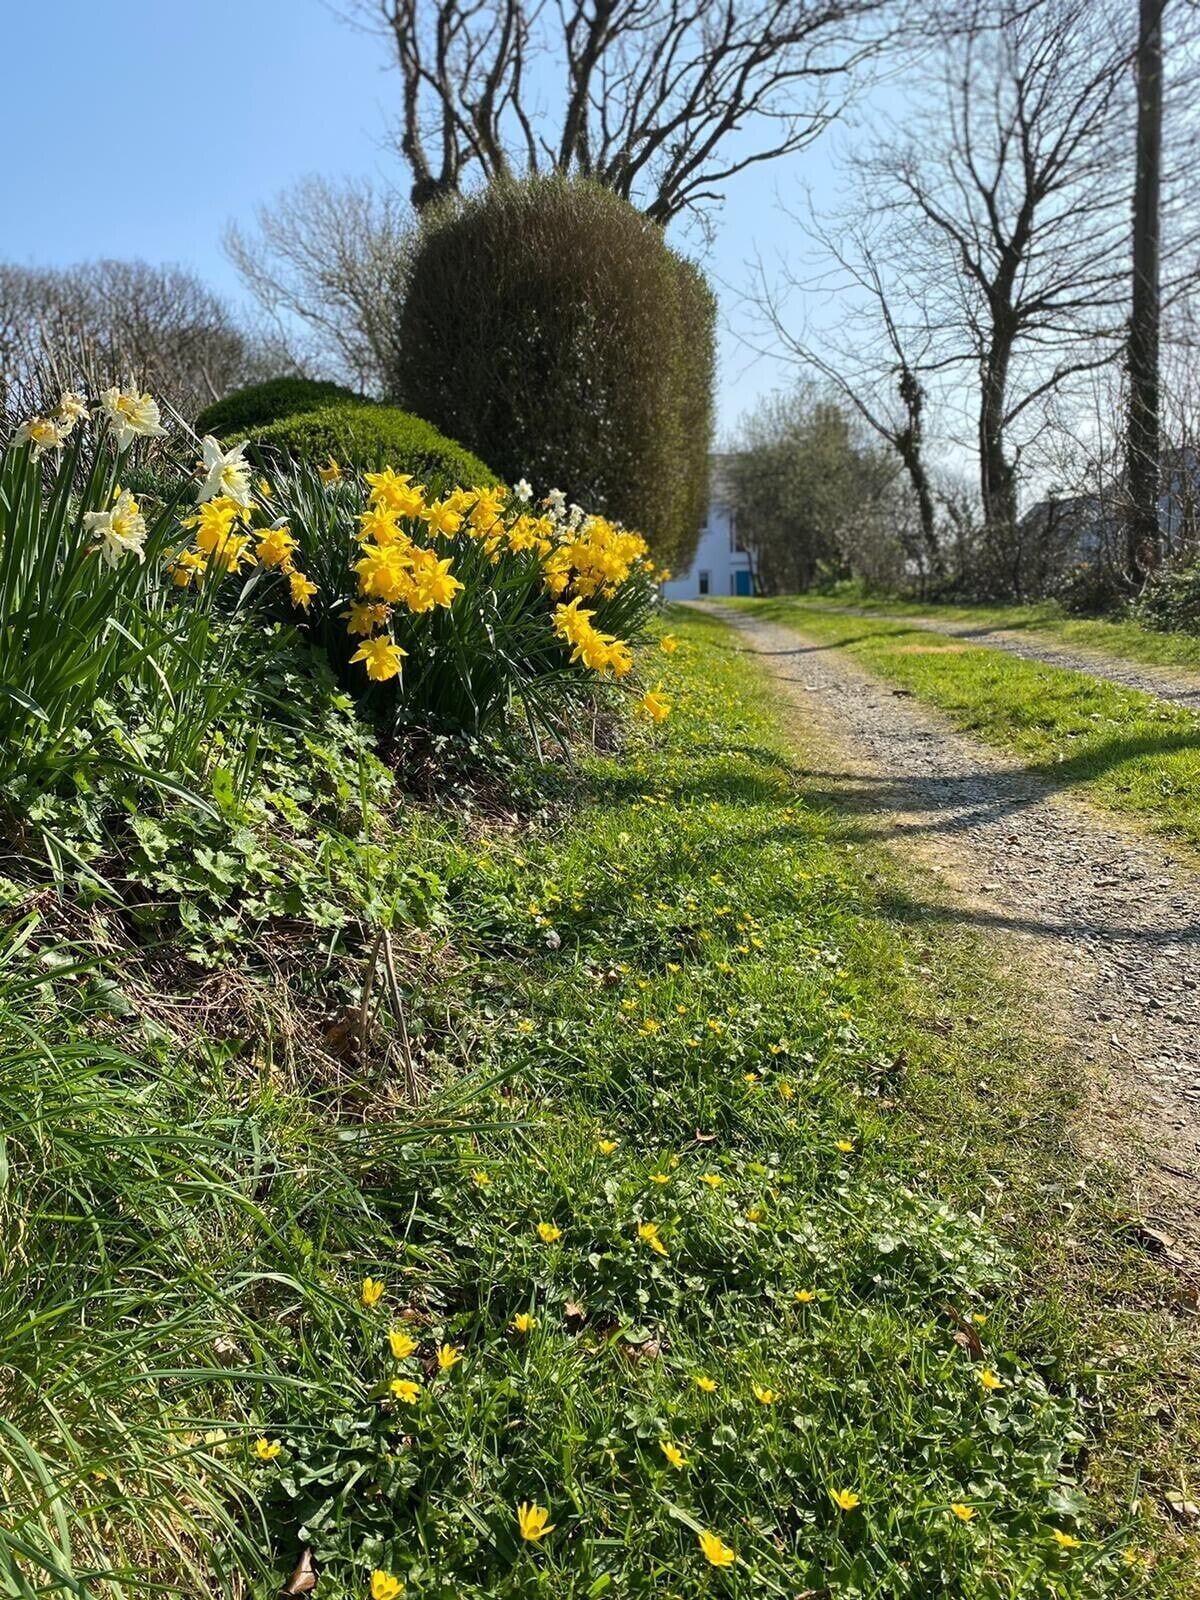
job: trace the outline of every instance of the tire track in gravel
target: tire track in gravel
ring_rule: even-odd
[[[837,650],[736,609],[702,604],[698,607],[728,623],[776,679],[829,770],[809,771],[833,807],[855,812],[868,836],[935,872],[963,919],[1020,943],[1020,965],[1043,988],[1097,1095],[1089,1137],[1130,1172],[1142,1214],[1153,1230],[1143,1236],[1185,1267],[1200,1269],[1200,878],[1160,848],[1031,775],[1021,764],[959,732],[941,715],[874,678]]]
[[[1191,709],[1200,710],[1200,672],[1121,659],[1099,649],[1061,646],[1041,635],[996,626],[917,615],[874,612],[864,608],[822,606],[820,611],[872,620],[891,621],[989,648],[994,648],[1050,666],[1079,672],[1119,686],[1130,688]]]

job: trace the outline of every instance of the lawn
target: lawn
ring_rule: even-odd
[[[1070,648],[1093,650],[1129,661],[1200,671],[1200,637],[1187,633],[1154,631],[1131,619],[1114,620],[1074,616],[1064,612],[1054,601],[1001,605],[962,605],[885,598],[862,593],[857,587],[847,585],[847,592],[829,596],[804,596],[804,606],[816,609],[852,609],[890,617],[926,617],[1024,633]]]
[[[967,641],[949,639],[896,618],[849,617],[796,598],[740,602],[755,614],[798,629],[831,649],[843,650],[869,670],[945,711],[960,728],[1027,761],[1030,773],[1056,787],[1072,789],[1159,832],[1193,845],[1200,843],[1200,716],[1178,705],[1074,671],[1052,667]]]
[[[443,886],[442,912],[400,951],[415,997],[408,1023],[430,1099],[414,1114],[378,1083],[370,1096],[274,1055],[194,1040],[182,1056],[143,1021],[103,1051],[42,1007],[43,1047],[30,1043],[30,996],[8,988],[10,1170],[19,1174],[26,1226],[9,1232],[0,1324],[5,1339],[3,1463],[10,1502],[8,1593],[32,1596],[50,1569],[75,1593],[132,1593],[137,1582],[103,1577],[148,1565],[156,1581],[274,1595],[306,1548],[316,1553],[322,1593],[428,1597],[610,1595],[1064,1596],[1193,1594],[1200,1567],[1173,1520],[1198,1451],[1189,1337],[1172,1312],[1174,1287],[1123,1233],[1119,1194],[1077,1154],[1070,1125],[1083,1085],[1053,1046],[1026,1031],[1024,993],[893,864],[807,803],[803,768],[781,738],[770,689],[716,621],[686,618],[660,671],[672,718],[539,783],[549,797],[480,819],[472,812],[398,815],[389,853]],[[40,1121],[22,1124],[16,1102],[35,1083]],[[77,1011],[106,997],[70,978]]]

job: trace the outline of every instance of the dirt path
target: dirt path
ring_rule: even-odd
[[[877,620],[888,620],[1011,653],[1029,660],[1084,673],[1124,687],[1132,688],[1193,709],[1200,709],[1200,671],[1128,661],[1099,650],[1059,645],[1040,634],[978,623],[917,615],[884,613],[856,607],[824,607],[820,610]]]
[[[1160,1245],[1190,1270],[1200,1269],[1200,879],[1152,844],[1029,775],[1019,763],[960,734],[940,715],[871,677],[844,655],[794,631],[729,608],[705,607],[741,632],[746,650],[762,657],[800,713],[827,770],[813,772],[835,807],[856,811],[869,834],[938,874],[956,914],[999,935],[1020,941],[1023,968],[1033,970],[1097,1089],[1094,1137],[1131,1170],[1151,1246]]]

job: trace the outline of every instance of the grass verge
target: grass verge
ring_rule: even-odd
[[[1054,667],[934,633],[902,620],[845,616],[791,597],[739,603],[766,619],[797,628],[827,648],[845,651],[867,669],[945,711],[960,728],[1026,760],[1030,774],[1056,788],[1070,789],[1190,845],[1200,844],[1200,716],[1184,707],[1074,671]]]
[[[1105,1176],[1083,1165],[1071,1141],[1072,1071],[1019,1021],[1024,997],[999,979],[977,936],[949,928],[891,863],[809,806],[768,686],[715,620],[686,620],[662,676],[676,710],[666,726],[564,778],[556,807],[521,831],[467,828],[423,846],[446,886],[453,968],[421,994],[409,1023],[441,1088],[422,1118],[326,1127],[312,1098],[220,1056],[152,1078],[130,1062],[61,1055],[52,1085],[74,1113],[52,1116],[43,1064],[36,1120],[9,1113],[26,1141],[11,1171],[37,1172],[36,1211],[12,1222],[0,1308],[5,1339],[5,1499],[37,1506],[63,1566],[108,1561],[118,1576],[83,1577],[82,1593],[131,1593],[140,1549],[149,1546],[169,1587],[186,1556],[216,1591],[273,1595],[306,1548],[316,1558],[321,1592],[422,1597],[825,1595],[842,1597],[1192,1595],[1200,1567],[1178,1529],[1198,1437],[1189,1337],[1176,1323],[1175,1286],[1123,1238]],[[29,1560],[7,1534],[9,1593],[33,1594]],[[33,1222],[72,1274],[25,1260]],[[548,1533],[523,1537],[520,1506],[544,1508]]]

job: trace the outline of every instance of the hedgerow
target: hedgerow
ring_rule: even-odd
[[[250,430],[285,418],[337,404],[360,406],[371,404],[367,397],[334,382],[295,377],[283,377],[236,390],[205,408],[195,418],[194,425],[198,435],[211,434],[221,438],[236,438]]]
[[[435,489],[467,484],[493,486],[497,476],[481,460],[419,417],[393,407],[364,404],[327,406],[249,430],[246,436],[255,457],[269,463],[284,459],[318,464],[330,460],[363,468],[387,467],[409,474]]]

